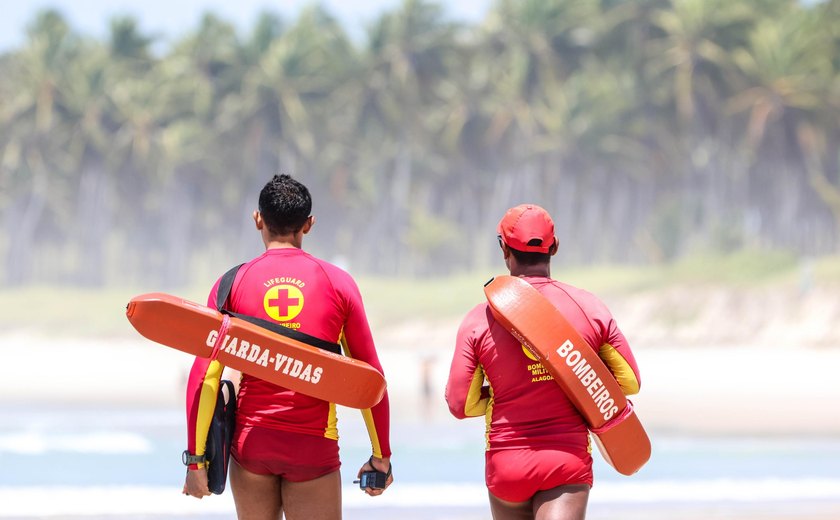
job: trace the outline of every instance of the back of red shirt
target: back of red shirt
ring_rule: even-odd
[[[228,307],[232,311],[268,320],[330,342],[338,342],[343,333],[346,342],[345,354],[365,362],[382,372],[357,285],[348,273],[297,248],[279,248],[270,250],[240,267],[233,285]],[[251,425],[322,436],[337,438],[334,405],[275,385],[243,373],[239,395],[237,421],[242,425]],[[388,438],[388,395],[372,409],[372,416],[382,451],[389,455]],[[208,306],[215,307],[218,280],[208,299]]]
[[[475,403],[478,386],[485,377],[492,392],[492,399],[488,399],[484,413],[488,419],[488,449],[551,447],[583,452],[588,448],[587,428],[578,411],[539,361],[494,318],[487,304],[483,303],[474,308],[464,319],[459,330],[446,395],[452,413],[459,418],[480,413],[483,407],[474,407],[469,414],[470,403]],[[625,358],[634,373],[638,374],[635,361],[625,339],[606,307],[592,294],[548,278],[528,277],[527,281],[558,308],[590,345],[597,350],[603,345],[609,345]]]

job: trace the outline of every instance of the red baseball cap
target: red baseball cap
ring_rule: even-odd
[[[497,231],[503,242],[513,249],[526,252],[548,253],[550,248],[556,241],[553,221],[547,211],[538,205],[530,204],[522,204],[508,210],[499,223]]]

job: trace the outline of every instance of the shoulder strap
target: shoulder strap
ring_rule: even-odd
[[[226,310],[222,310],[223,313],[246,321],[276,333],[324,350],[337,354],[341,354],[340,346],[336,343],[333,343],[322,339],[284,326],[278,323],[269,321],[259,318]]]
[[[340,346],[336,343],[330,342],[314,336],[284,326],[278,323],[268,321],[263,319],[234,312],[224,308],[226,307],[232,290],[232,286],[238,271],[244,264],[240,264],[228,270],[222,277],[218,288],[216,302],[217,310],[230,316],[244,320],[278,334],[336,354],[341,354]]]
[[[237,272],[245,264],[240,264],[233,267],[226,272],[221,278],[217,293],[216,302],[216,306],[217,310],[222,311],[227,304]]]

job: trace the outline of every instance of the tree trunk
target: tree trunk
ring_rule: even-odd
[[[105,278],[104,267],[105,245],[110,231],[112,218],[109,202],[112,198],[110,180],[99,157],[91,157],[83,163],[80,181],[76,214],[77,230],[79,238],[77,246],[81,249],[79,257],[81,261],[76,278],[82,286],[99,287],[103,285]]]
[[[4,219],[8,241],[5,281],[8,286],[18,286],[23,285],[30,281],[36,235],[46,206],[46,196],[47,184],[46,173],[43,169],[41,158],[33,153],[28,159],[29,170],[32,177],[32,184],[28,192],[23,193],[14,199],[7,209]]]
[[[189,181],[185,177],[176,173],[171,183],[171,187],[168,191],[170,202],[164,206],[166,226],[164,232],[166,247],[166,259],[164,271],[164,282],[167,287],[174,288],[182,287],[190,281],[187,276],[192,248],[193,232],[193,219],[195,215],[194,194]]]

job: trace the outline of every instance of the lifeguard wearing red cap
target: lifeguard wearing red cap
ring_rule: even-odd
[[[548,253],[555,241],[553,220],[545,209],[535,204],[523,204],[509,209],[505,214],[498,225],[497,232],[504,243],[513,249],[526,252]]]

